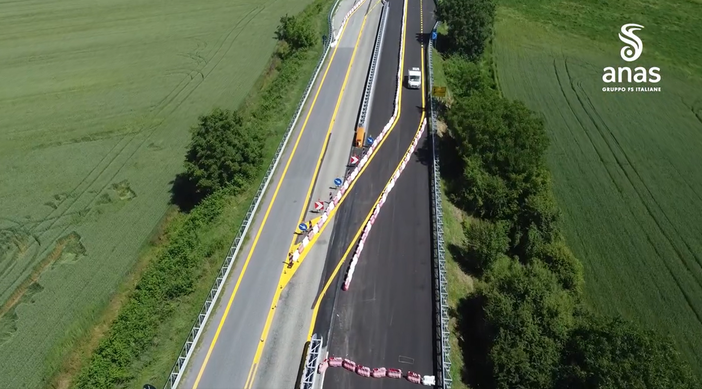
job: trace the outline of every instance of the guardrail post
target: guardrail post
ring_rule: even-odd
[[[444,250],[443,221],[443,214],[440,181],[440,166],[439,151],[437,141],[437,123],[435,99],[431,92],[433,88],[433,42],[430,38],[427,48],[427,53],[429,77],[429,93],[431,124],[430,134],[433,160],[432,167],[432,200],[434,251],[434,298],[436,306],[436,316],[435,320],[436,332],[437,370],[438,375],[437,386],[446,389],[451,389],[452,383],[450,372],[451,363],[450,358],[448,299]],[[441,22],[437,21],[433,28],[432,32],[436,31]]]

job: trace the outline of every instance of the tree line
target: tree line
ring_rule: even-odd
[[[474,218],[464,225],[465,243],[451,249],[463,269],[479,278],[475,292],[461,300],[456,311],[461,350],[464,357],[463,381],[474,388],[559,388],[649,388],[653,389],[698,388],[700,383],[679,355],[670,339],[619,317],[604,316],[586,305],[583,289],[584,282],[582,265],[567,246],[559,225],[561,214],[553,195],[551,178],[545,159],[549,143],[543,120],[522,103],[503,98],[483,65],[491,59],[485,54],[492,35],[496,7],[495,0],[439,0],[437,16],[447,27],[447,32],[441,35],[438,48],[446,59],[444,65],[451,97],[439,110],[447,128],[440,138],[442,158],[441,170],[449,200]]]

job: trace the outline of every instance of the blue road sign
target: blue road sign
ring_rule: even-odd
[[[335,178],[333,182],[337,186],[341,185],[343,182],[344,181],[340,178]]]
[[[307,231],[308,228],[306,224],[304,223],[300,223],[298,227],[302,232]]]
[[[375,139],[370,136],[368,136],[367,139],[367,143],[368,145],[372,145],[374,141],[374,140]]]
[[[438,32],[434,31],[432,33],[432,39],[434,42],[437,38],[437,33]]]

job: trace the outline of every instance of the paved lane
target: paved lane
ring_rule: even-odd
[[[307,109],[313,110],[304,129],[304,113],[300,118],[297,128],[291,139],[251,230],[253,235],[242,250],[222,296],[196,351],[190,361],[188,370],[181,383],[183,388],[218,389],[245,388],[250,369],[278,282],[281,268],[288,251],[290,242],[309,188],[314,179],[314,171],[336,103],[360,28],[363,16],[356,13],[350,20],[331,59],[327,75],[323,79],[324,67],[320,74],[318,84],[310,97]],[[318,87],[320,92],[313,107],[314,93]]]

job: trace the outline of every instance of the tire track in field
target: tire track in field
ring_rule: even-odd
[[[45,232],[53,228],[57,221],[66,215],[67,211],[73,206],[104,173],[112,164],[116,159],[123,155],[124,150],[129,146],[134,139],[143,134],[144,130],[149,131],[144,140],[140,142],[139,148],[130,154],[120,167],[118,172],[150,137],[168,117],[176,109],[173,109],[161,120],[156,124],[148,127],[144,126],[136,132],[120,140],[100,161],[92,171],[67,195],[66,199],[60,203],[59,207],[71,198],[75,199],[58,215],[54,216],[50,215],[55,211],[50,212],[49,216],[40,222],[35,228],[39,228],[44,221],[53,220],[50,224],[41,230]],[[184,77],[155,107],[156,110],[144,121],[150,121],[165,111],[192,82],[194,79],[192,72],[201,73],[210,61],[218,54],[221,47],[242,22],[258,9],[254,8],[235,24],[225,35],[223,39],[219,43],[219,47],[211,58],[205,62],[201,68],[191,72],[188,76]],[[122,140],[127,141],[87,185],[76,197],[75,194],[79,189],[98,169],[109,157],[119,145],[123,143]],[[196,80],[197,86],[178,102],[175,108],[179,107],[189,96],[205,79]],[[95,191],[96,196],[88,203],[88,207],[110,183],[110,182]],[[249,19],[245,25],[248,25]]]
[[[607,139],[603,130],[593,115],[589,112],[585,103],[576,89],[568,67],[567,58],[564,63],[567,76],[570,82],[570,86],[582,108],[604,141],[620,169],[624,174],[637,196],[658,229],[668,242],[671,247],[680,261],[699,285],[701,284],[679,250],[674,243],[672,239],[663,227],[648,203],[645,201],[644,196],[640,191],[629,172],[625,168],[624,164],[617,155],[613,146]],[[646,191],[660,211],[665,217],[669,224],[672,224],[658,202],[654,198],[650,190],[645,184],[642,178],[609,128],[594,107],[588,97],[588,104],[596,116],[613,139],[618,149]],[[665,259],[658,251],[655,247],[649,234],[644,230],[649,241],[671,276],[675,281],[678,288],[683,295],[688,305],[695,315],[699,323],[702,324],[702,315],[696,308],[694,304],[694,300],[681,285],[681,281]],[[682,241],[698,262],[699,260],[690,247],[681,236]],[[679,233],[673,225],[674,230]]]
[[[554,71],[563,97],[567,104],[572,115],[578,123],[582,131],[588,139],[600,162],[607,174],[610,180],[614,185],[622,198],[624,197],[624,190],[617,181],[608,167],[608,165],[601,151],[597,146],[586,126],[580,118],[567,95],[564,83],[561,78],[566,78],[572,82],[572,79],[567,71],[565,76],[561,75],[558,69],[556,59],[553,59],[553,65]],[[658,283],[654,283],[656,289],[660,295],[664,295]],[[631,216],[635,218],[633,212],[630,207],[625,207]],[[660,259],[664,258],[654,245],[654,249],[659,257]],[[644,231],[650,243],[651,239],[648,233]],[[581,241],[584,248],[588,246]],[[568,59],[564,59],[564,63],[566,63]],[[680,287],[679,282],[677,287]]]
[[[138,131],[121,139],[112,148],[77,186],[45,218],[35,222],[31,229],[36,237],[36,241],[41,245],[41,238],[55,228],[58,221],[72,214],[79,214],[89,208],[104,190],[109,186],[111,182],[136,153],[144,146],[151,136],[171,114],[181,106],[188,98],[205,80],[219,64],[229,51],[238,37],[248,24],[259,14],[263,11],[268,3],[261,7],[255,7],[243,17],[220,39],[219,46],[209,60],[205,60],[201,67],[191,72],[181,80],[171,92],[155,106],[156,111],[143,121],[151,121],[166,110],[175,101],[175,106],[157,123],[148,127],[143,127]],[[124,150],[134,142],[144,130],[148,131],[144,138],[127,157],[108,181],[98,190],[89,190],[97,180],[101,178],[117,158],[124,156]],[[33,256],[31,261],[27,261],[22,273],[23,274],[31,267],[36,267],[34,260],[38,256],[42,256],[53,250],[51,244]],[[81,210],[68,212],[87,192],[95,194]],[[109,157],[121,143],[122,146],[107,163],[84,188],[80,189]],[[195,81],[192,72],[202,74],[209,63],[218,56],[219,57],[203,78]],[[66,232],[74,223],[68,222],[59,232],[52,235],[50,241]],[[238,27],[239,31],[230,42],[223,54],[219,55],[222,48]],[[195,85],[183,98],[177,99],[187,87],[193,84]],[[53,215],[59,208],[63,208],[59,215]],[[46,221],[51,221],[48,226],[40,228]],[[11,286],[3,290],[4,294]],[[79,195],[74,193],[81,189]],[[62,207],[66,202],[68,206]],[[36,233],[38,229],[42,232]],[[67,203],[72,198],[73,200]]]

